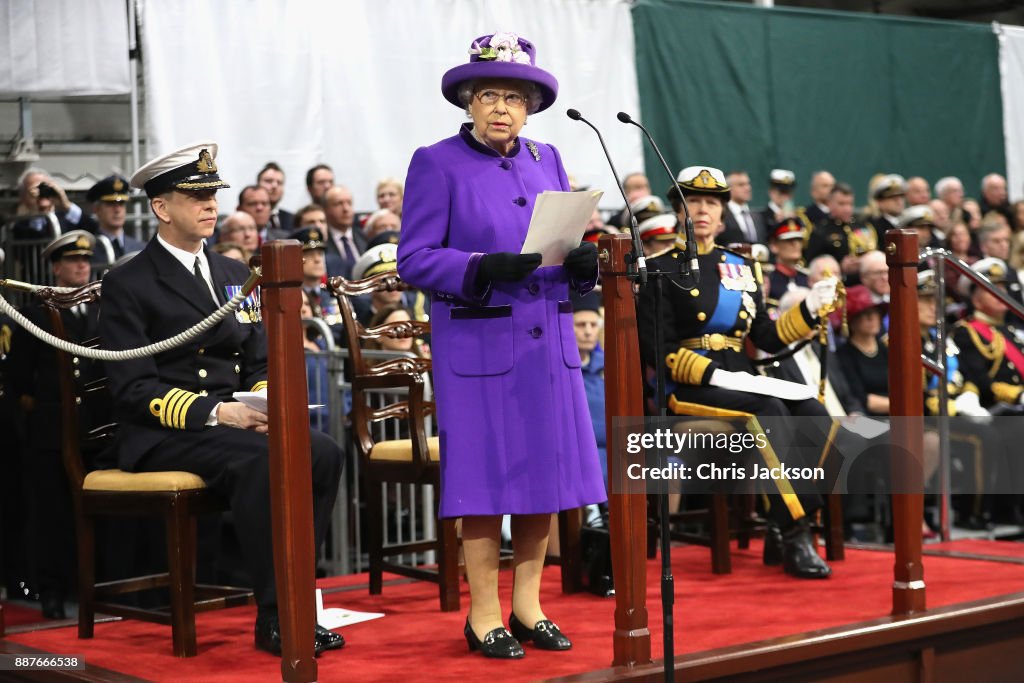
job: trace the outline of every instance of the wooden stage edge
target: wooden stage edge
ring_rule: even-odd
[[[675,680],[690,683],[744,683],[788,681],[809,681],[833,683],[860,683],[867,680],[894,683],[951,683],[1022,680],[1023,663],[1020,654],[1024,646],[1024,592],[938,608],[911,617],[890,617],[684,655],[676,657]],[[663,680],[663,663],[658,659],[650,665],[634,667],[614,667],[570,676],[548,679],[545,683],[594,683],[616,681],[655,683]]]
[[[962,683],[966,681],[1020,681],[1024,667],[1019,653],[1024,649],[1024,592],[938,608],[910,617],[891,617],[678,656],[675,669],[677,681],[747,683],[777,681],[817,681],[831,683],[859,683],[866,680],[923,683]],[[0,673],[0,681],[44,682],[138,683],[141,679],[90,665],[85,671]],[[657,682],[664,680],[661,661],[634,668],[618,667],[551,679],[547,683],[597,683],[606,681]],[[39,651],[0,638],[0,654],[31,654]]]

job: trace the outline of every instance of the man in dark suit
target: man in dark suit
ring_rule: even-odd
[[[340,276],[350,278],[354,264],[367,247],[367,240],[361,229],[355,225],[352,193],[345,186],[335,186],[324,192],[322,200],[329,229],[326,244],[326,261],[328,277]]]
[[[112,175],[96,183],[87,193],[86,198],[92,205],[95,223],[97,243],[92,259],[93,265],[109,265],[127,253],[140,251],[145,247],[145,243],[125,234],[124,229],[129,187],[128,180],[118,175]]]
[[[62,459],[62,427],[58,375],[54,349],[19,326],[14,331],[8,365],[11,392],[18,400],[25,429],[28,479],[30,483],[30,504],[34,507],[30,525],[31,551],[44,618],[66,619],[64,600],[76,586],[74,522],[71,497]],[[95,237],[85,231],[76,230],[64,234],[46,246],[41,255],[51,263],[57,287],[77,287],[88,284]],[[98,330],[98,306],[80,303],[72,309],[60,311],[67,338],[79,343],[95,338]],[[96,393],[79,390],[77,394],[85,399],[81,407],[82,432],[105,423],[109,413],[109,404],[95,400]],[[74,357],[79,389],[102,376],[99,363],[86,358]],[[28,319],[44,330],[53,332],[48,313],[37,300],[23,312]],[[94,454],[85,452],[86,459]]]
[[[752,211],[749,205],[752,195],[752,187],[748,173],[741,170],[729,172],[726,177],[732,191],[731,198],[723,214],[724,229],[716,238],[716,243],[725,246],[735,243],[768,244],[768,230],[762,213]]]
[[[69,200],[63,188],[52,179],[43,169],[32,167],[23,172],[18,180],[19,192],[19,203],[15,210],[16,218],[13,230],[15,237],[27,239],[48,237],[54,238],[65,232],[79,228],[87,227],[87,219],[79,206]]]
[[[240,309],[208,332],[175,349],[141,359],[108,364],[108,377],[119,427],[117,451],[120,468],[129,471],[187,471],[196,474],[230,503],[243,555],[251,573],[258,610],[255,632],[256,648],[280,655],[281,648],[271,540],[267,416],[233,399],[234,392],[266,389],[267,345],[260,314],[258,290],[253,292]],[[214,161],[218,146],[211,142],[182,149],[149,162],[133,175],[132,186],[145,190],[158,224],[158,233],[138,256],[108,273],[103,282],[100,332],[105,348],[122,349],[140,347],[174,335],[205,319],[237,291],[250,274],[243,264],[206,249],[203,241],[212,235],[217,219],[216,189],[229,187],[219,176]],[[334,502],[343,464],[341,449],[323,433],[311,431],[315,539],[322,542]],[[344,638],[315,624],[317,652],[343,646]]]
[[[293,214],[280,207],[280,202],[283,197],[285,180],[285,174],[278,164],[272,161],[267,163],[257,176],[257,184],[266,189],[270,197],[271,207],[270,223],[266,228],[266,232],[260,236],[264,241],[287,238],[293,230]]]
[[[806,207],[800,207],[797,211],[797,216],[803,224],[806,232],[810,232],[817,223],[822,221],[829,216],[828,201],[836,182],[834,176],[826,170],[817,170],[811,176],[809,192],[812,200]]]

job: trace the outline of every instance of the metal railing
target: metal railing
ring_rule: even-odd
[[[311,426],[327,433],[346,449],[347,457],[345,475],[341,481],[324,559],[327,569],[336,575],[363,572],[367,566],[362,549],[360,477],[360,463],[348,421],[351,404],[351,384],[343,372],[350,353],[335,344],[330,327],[321,319],[303,319],[304,327],[317,329],[326,343],[321,351],[306,350],[308,380],[311,405],[323,404],[323,409],[310,409]],[[435,511],[435,492],[433,487],[397,484],[381,484],[383,491],[384,545],[436,538]],[[408,392],[405,388],[367,391],[372,408],[379,408],[399,400]],[[374,426],[376,440],[405,438],[397,421],[383,421]],[[372,363],[403,357],[414,357],[413,353],[363,349],[362,355]],[[435,562],[433,550],[402,557],[401,562],[428,564]],[[426,425],[428,437],[433,435],[433,422],[428,416]],[[432,400],[429,379],[425,388],[425,400]]]
[[[948,333],[946,322],[945,302],[947,286],[944,267],[947,263],[955,270],[1002,301],[1011,311],[1024,318],[1024,307],[1005,292],[991,283],[985,276],[973,270],[971,266],[946,249],[929,247],[920,252],[919,261],[930,265],[934,273],[936,284],[936,358],[930,358],[922,352],[922,363],[926,370],[938,377],[938,405],[940,418],[948,418],[948,402],[949,398],[947,378],[948,368],[946,353]],[[940,534],[943,541],[951,540],[952,482],[952,461],[948,419],[938,419],[940,467],[939,493]]]

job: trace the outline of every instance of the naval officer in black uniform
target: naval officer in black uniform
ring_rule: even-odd
[[[120,425],[117,448],[120,468],[129,471],[189,471],[202,477],[208,486],[230,502],[243,554],[252,576],[258,612],[255,630],[255,647],[280,655],[281,647],[271,541],[267,416],[231,399],[235,391],[258,391],[266,387],[267,351],[257,289],[236,313],[190,343],[151,357],[107,364],[116,417]],[[250,274],[244,265],[207,249],[204,241],[212,235],[217,219],[217,189],[229,187],[219,176],[215,163],[217,144],[210,142],[187,147],[149,162],[133,175],[131,185],[146,192],[159,230],[143,251],[126,264],[110,271],[103,281],[100,332],[105,349],[132,349],[171,337],[206,318],[237,291]],[[322,542],[336,495],[343,464],[341,449],[327,435],[311,430],[315,540]],[[344,638],[316,625],[316,653],[344,646]]]
[[[737,253],[714,245],[714,237],[731,191],[721,170],[704,166],[683,168],[669,194],[677,213],[681,210],[681,194],[687,199],[694,226],[701,281],[695,289],[685,290],[675,285],[687,282],[685,277],[663,284],[662,323],[665,358],[655,357],[654,287],[643,288],[638,315],[642,353],[647,367],[663,366],[668,376],[668,405],[671,412],[690,415],[707,407],[728,409],[742,416],[788,416],[827,417],[827,411],[815,400],[790,401],[751,392],[723,388],[721,384],[740,382],[756,372],[743,347],[747,337],[766,352],[778,352],[811,332],[819,310],[834,303],[837,280],[831,276],[815,284],[805,302],[772,321],[764,310],[763,283],[757,263]],[[781,563],[788,574],[803,578],[826,578],[832,571],[816,552],[809,535],[809,516],[822,505],[820,495],[772,495],[771,516],[781,530],[781,540],[776,533],[766,539],[765,563]],[[816,456],[825,448],[826,435],[817,433],[819,425],[802,425],[783,435],[777,427],[770,438],[773,448],[787,465],[799,467],[801,455],[793,444],[811,439],[818,445]],[[675,248],[649,261],[650,270],[677,272],[683,253],[682,237]]]

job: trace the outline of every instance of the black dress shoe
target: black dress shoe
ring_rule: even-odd
[[[783,563],[783,538],[781,530],[777,524],[773,523],[768,523],[765,530],[763,550],[763,564],[767,566],[777,566]]]
[[[470,652],[479,651],[486,657],[506,659],[516,659],[525,657],[525,653],[519,641],[514,638],[508,630],[503,627],[496,628],[488,632],[482,640],[477,637],[471,627],[467,617],[464,633]]]
[[[315,638],[316,648],[318,652],[343,648],[345,645],[345,640],[342,635],[329,630],[317,624],[315,631]]]
[[[514,637],[521,642],[527,642],[532,641],[538,649],[557,651],[571,650],[572,645],[571,641],[561,633],[557,626],[551,621],[546,619],[537,622],[532,630],[528,628],[512,613],[509,619],[510,628]]]
[[[798,578],[807,578],[820,579],[827,578],[831,573],[831,569],[820,556],[814,546],[810,532],[808,519],[804,517],[797,521],[794,525],[783,532],[783,568],[786,573]]]
[[[60,620],[67,619],[63,597],[59,593],[47,591],[41,594],[40,599],[42,616],[47,619]]]
[[[277,656],[281,656],[282,652],[282,647],[280,627],[278,618],[274,617],[261,620],[257,619],[255,626],[255,648],[265,651]]]

